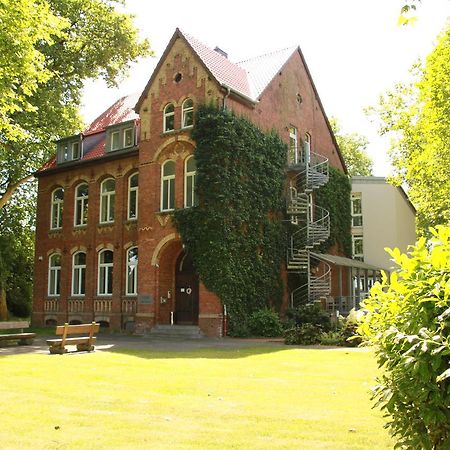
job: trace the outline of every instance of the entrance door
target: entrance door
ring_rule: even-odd
[[[193,265],[192,258],[183,252],[178,259],[176,270],[176,286],[175,301],[176,305],[175,310],[175,321],[177,324],[192,325],[198,324],[199,298],[198,299],[199,281]]]

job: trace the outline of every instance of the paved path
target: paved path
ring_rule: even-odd
[[[199,338],[195,339],[175,338],[169,338],[165,339],[146,336],[134,336],[114,334],[101,334],[97,336],[97,342],[96,349],[100,351],[127,349],[132,349],[156,351],[170,351],[175,352],[210,348],[235,349],[253,347],[269,347],[286,349],[283,339],[254,339],[216,338]],[[27,346],[20,346],[14,343],[1,344],[5,346],[0,346],[0,356],[30,353],[43,354],[49,354],[45,340],[51,336],[38,336],[35,340],[33,345]],[[69,351],[76,348],[73,346],[68,346]]]

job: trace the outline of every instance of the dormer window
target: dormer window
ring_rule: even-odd
[[[69,138],[62,140],[57,143],[57,163],[60,164],[80,159],[82,151],[82,146],[80,136],[74,136],[76,137]]]
[[[109,152],[121,150],[133,147],[135,146],[135,126],[134,121],[111,126],[107,131],[107,136],[106,151]]]

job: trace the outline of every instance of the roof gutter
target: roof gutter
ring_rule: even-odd
[[[234,89],[223,83],[222,82],[221,87],[224,88],[227,92],[226,99],[231,93],[232,95],[237,97],[254,106],[259,102]]]

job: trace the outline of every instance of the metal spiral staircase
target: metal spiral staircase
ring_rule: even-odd
[[[314,204],[313,191],[324,185],[328,182],[328,159],[321,155],[311,152],[308,147],[304,149],[300,164],[290,165],[290,170],[295,171],[295,176],[290,179],[290,190],[287,202],[287,212],[294,229],[290,236],[287,252],[287,268],[289,272],[306,275],[307,282],[293,290],[290,295],[291,306],[312,303],[330,294],[331,270],[329,265],[311,254],[312,250],[326,240],[330,234],[330,217],[328,211]]]

